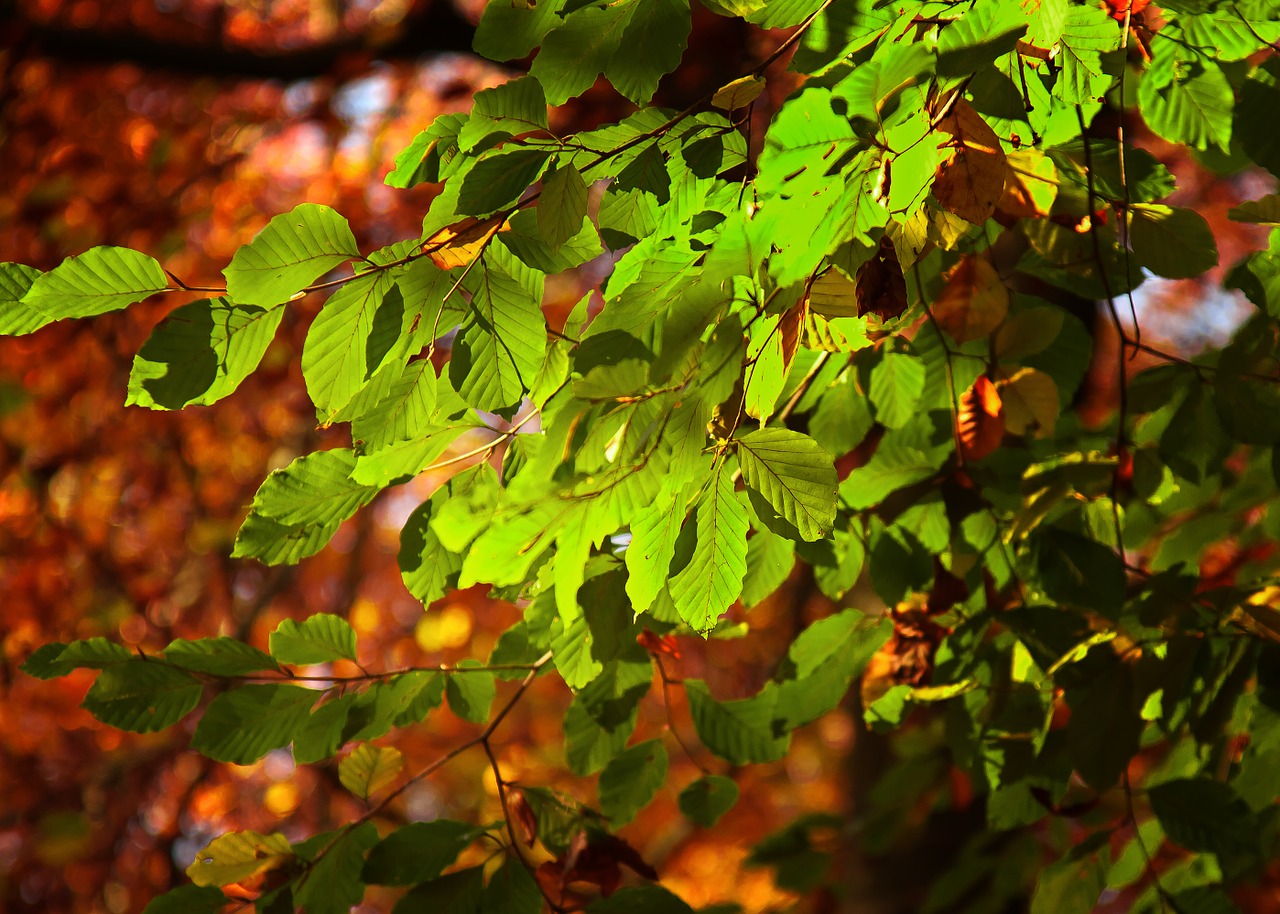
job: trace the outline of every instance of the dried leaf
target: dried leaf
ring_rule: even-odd
[[[809,311],[809,297],[801,297],[798,302],[784,313],[778,327],[780,337],[783,360],[784,371],[789,369],[799,346],[803,328]]]
[[[446,270],[469,265],[496,234],[510,230],[510,223],[499,214],[481,221],[468,217],[452,225],[439,230],[424,243],[422,249],[439,268]]]
[[[938,124],[937,129],[950,134],[955,138],[947,144],[953,149],[950,155],[939,167],[933,185],[934,196],[943,208],[973,224],[981,225],[990,218],[1004,192],[1008,167],[1007,161],[996,134],[977,112],[963,100],[957,100],[950,113]]]
[[[997,328],[1007,315],[1010,297],[1008,289],[992,264],[984,257],[966,255],[946,274],[947,285],[933,304],[931,310],[935,320],[956,342],[961,343],[985,337]]]
[[[881,237],[877,253],[859,268],[854,286],[858,317],[872,312],[885,321],[898,316],[907,308],[906,284],[893,243],[887,235]]]
[[[966,462],[981,460],[996,450],[1001,443],[1005,429],[1005,413],[1002,400],[994,384],[985,376],[980,376],[974,383],[959,399],[959,415],[957,419],[962,455]]]
[[[524,792],[518,789],[511,789],[508,794],[508,811],[513,821],[519,828],[521,838],[528,847],[533,847],[537,837],[537,817],[525,797]]]

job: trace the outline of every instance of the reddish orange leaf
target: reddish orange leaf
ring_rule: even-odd
[[[1005,429],[1004,407],[999,393],[993,383],[985,375],[979,377],[961,397],[959,403],[960,411],[957,419],[962,455],[966,461],[981,460],[996,450],[1001,443]]]

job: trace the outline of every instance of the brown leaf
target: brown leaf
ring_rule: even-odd
[[[947,284],[931,308],[934,319],[959,344],[987,336],[998,327],[1007,315],[1010,297],[1008,289],[994,267],[986,257],[966,255],[946,274]]]
[[[1005,429],[1005,417],[1003,403],[995,385],[984,375],[976,379],[974,383],[959,399],[959,414],[957,419],[962,455],[966,462],[981,460],[996,450],[1002,441]]]
[[[514,823],[519,826],[521,838],[528,847],[533,847],[537,837],[537,818],[521,790],[513,789],[508,794],[508,811]]]
[[[906,284],[893,243],[887,235],[881,237],[876,254],[859,268],[856,278],[855,293],[858,316],[874,313],[883,320],[889,320],[900,315],[907,307]]]
[[[870,660],[863,676],[861,694],[864,707],[870,705],[895,685],[919,686],[928,684],[932,676],[934,653],[950,630],[934,622],[927,607],[917,600],[905,602],[889,611],[894,627],[893,633]]]
[[[499,214],[481,221],[468,217],[452,225],[439,230],[424,243],[422,249],[438,267],[445,270],[469,265],[496,234],[509,230],[510,226]]]
[[[951,155],[938,167],[933,186],[934,196],[943,208],[973,224],[980,225],[990,218],[1004,192],[1008,166],[997,135],[975,110],[963,100],[957,100],[948,115],[937,125],[937,129],[953,135]]]
[[[809,296],[802,296],[798,302],[784,313],[778,327],[780,335],[784,369],[789,369],[799,346],[802,332],[809,309]]]

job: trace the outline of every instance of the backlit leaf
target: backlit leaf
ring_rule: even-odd
[[[288,839],[280,832],[264,835],[251,831],[223,834],[197,853],[193,862],[186,870],[187,875],[198,886],[220,886],[245,881],[251,877],[285,865],[294,857]]]
[[[364,744],[343,759],[338,768],[339,781],[352,793],[365,800],[395,780],[405,762],[400,751],[394,748]]]
[[[329,207],[305,202],[289,212],[275,216],[249,243],[239,248],[225,272],[229,299],[237,304],[269,307],[289,301],[295,294],[338,265],[359,256],[359,251],[347,220]]]
[[[744,481],[754,489],[807,540],[816,540],[828,535],[835,518],[837,478],[831,455],[826,452],[809,436],[783,428],[765,428],[735,439]]]
[[[28,310],[39,315],[44,323],[56,320],[94,316],[123,308],[171,287],[167,277],[155,258],[123,247],[99,246],[67,259],[51,271],[31,278],[31,284],[21,299],[24,313]],[[25,284],[27,276],[20,276],[19,283]]]

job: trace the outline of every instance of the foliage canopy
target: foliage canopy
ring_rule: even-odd
[[[1059,861],[1030,867],[1006,847],[979,848],[929,896],[929,910],[951,910],[977,880],[1033,895],[1032,910],[1090,911],[1103,891],[1139,887],[1135,910],[1216,911],[1274,855],[1280,742],[1280,589],[1271,541],[1280,533],[1280,231],[1226,275],[1258,308],[1225,348],[1125,377],[1129,355],[1146,347],[1127,315],[1145,279],[1197,277],[1218,264],[1213,232],[1200,214],[1163,202],[1177,187],[1167,168],[1115,130],[1114,109],[1134,106],[1152,132],[1223,170],[1280,169],[1273,114],[1280,109],[1280,11],[1270,0],[1168,0],[1158,23],[1119,4],[1058,0],[702,0],[714,13],[792,32],[771,57],[683,112],[647,107],[661,79],[680,65],[691,20],[686,0],[491,2],[474,47],[496,61],[533,57],[528,74],[477,94],[471,114],[439,116],[399,155],[389,186],[439,185],[418,236],[364,254],[341,214],[311,203],[277,216],[226,265],[224,290],[193,290],[145,253],[102,245],[45,272],[0,264],[0,332],[24,335],[56,320],[97,316],[166,292],[191,298],[161,321],[134,360],[127,403],[158,410],[209,404],[229,395],[259,365],[290,302],[331,291],[307,335],[301,366],[319,425],[349,424],[352,446],[303,455],[261,483],[233,552],[269,564],[300,562],[383,490],[444,467],[458,470],[404,525],[399,560],[406,588],[425,605],[479,583],[524,611],[487,658],[444,669],[373,669],[341,683],[298,670],[362,657],[354,630],[335,614],[281,623],[264,649],[225,637],[178,641],[143,656],[101,638],[42,647],[23,668],[37,678],[100,669],[83,706],[105,724],[140,733],[171,727],[203,705],[191,746],[214,760],[245,765],[286,746],[302,764],[337,762],[340,784],[371,804],[360,820],[301,842],[246,831],[217,837],[190,866],[191,882],[148,910],[219,911],[233,883],[255,886],[258,911],[346,912],[371,884],[408,888],[397,908],[528,913],[589,902],[593,912],[688,910],[659,884],[620,885],[622,865],[649,881],[658,876],[616,833],[667,784],[668,748],[660,739],[630,744],[638,703],[655,682],[685,691],[698,740],[730,768],[784,758],[792,732],[837,707],[858,680],[867,727],[886,732],[926,718],[935,750],[967,774],[994,832],[1024,830],[1048,820],[1078,828]],[[726,612],[768,599],[800,562],[837,604],[864,578],[886,613],[845,608],[801,631],[763,690],[749,699],[718,700],[701,680],[672,681],[662,664],[677,636],[736,637]],[[575,695],[564,720],[564,764],[577,776],[599,775],[596,804],[504,780],[488,741],[534,677],[558,675]],[[376,815],[412,784],[470,746],[488,752],[507,816],[497,823],[416,822],[389,829]],[[1101,300],[1120,338],[1121,406],[1108,427],[1089,428],[1071,407],[1095,350],[1071,300]],[[823,880],[827,864],[810,835],[837,822],[807,816],[757,847],[751,860],[801,892]],[[446,705],[481,734],[420,771],[376,740]],[[549,129],[548,109],[582,94],[601,76],[638,108],[622,121],[561,138]],[[604,286],[553,328],[541,309],[546,278],[591,262],[610,266]],[[684,815],[708,827],[738,800],[733,778],[712,772],[678,791]],[[804,83],[776,108],[758,153],[743,129],[785,53]],[[1231,211],[1239,221],[1280,227],[1280,199],[1272,194]],[[1226,536],[1240,558],[1227,572],[1206,573],[1201,556]],[[487,866],[452,867],[468,847],[488,841],[506,850]],[[1165,842],[1184,853],[1159,873],[1151,862]],[[550,857],[534,874],[528,851],[538,841]]]

